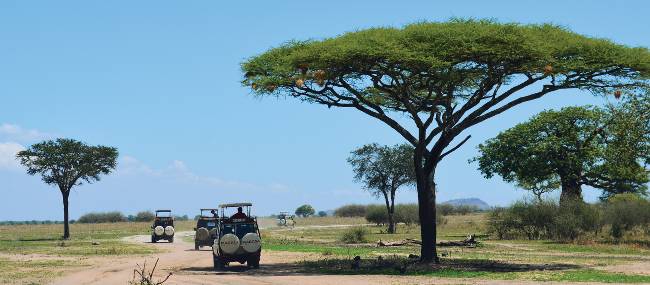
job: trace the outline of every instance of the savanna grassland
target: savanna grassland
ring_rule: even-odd
[[[0,284],[41,284],[64,273],[65,271],[77,269],[88,265],[88,258],[100,258],[104,256],[141,256],[155,253],[160,250],[148,244],[135,244],[122,239],[129,236],[146,234],[150,233],[150,223],[123,222],[125,223],[80,224],[70,224],[72,236],[69,240],[61,240],[62,225],[55,224],[45,225],[6,225],[0,226]],[[177,222],[176,226],[179,231],[190,230],[193,226],[193,222]]]
[[[442,263],[438,266],[420,266],[410,261],[408,255],[420,253],[417,245],[378,247],[377,242],[419,238],[419,226],[399,224],[395,234],[387,234],[384,226],[371,225],[363,218],[316,217],[298,218],[295,228],[276,227],[274,219],[260,218],[264,251],[272,255],[292,254],[291,260],[284,260],[282,264],[293,264],[285,274],[292,275],[316,274],[320,276],[341,275],[410,276],[420,278],[443,278],[465,283],[482,280],[540,281],[628,283],[650,283],[650,248],[638,240],[618,243],[602,242],[582,242],[560,243],[547,240],[492,240],[486,233],[487,214],[481,213],[446,216],[444,224],[439,226],[438,241],[461,241],[469,234],[475,234],[480,243],[475,247],[438,247]],[[0,227],[0,284],[45,284],[71,271],[78,271],[98,264],[97,260],[136,259],[158,256],[168,250],[163,243],[159,246],[132,240],[126,237],[149,234],[150,223],[109,223],[105,224],[72,224],[72,239],[65,241],[60,240],[61,225],[18,225]],[[192,276],[199,279],[210,270],[209,252],[192,252],[192,239],[185,234],[178,240],[181,252],[195,257],[206,269],[195,274],[179,271],[177,278]],[[352,243],[341,238],[353,229],[363,231],[363,240]],[[194,226],[193,221],[177,222],[177,233],[191,231]],[[360,268],[352,270],[350,264],[355,256],[361,256]],[[262,262],[262,269],[281,266]],[[219,278],[211,275],[204,278]]]
[[[293,229],[273,229],[265,232],[265,250],[302,252],[316,254],[321,256],[300,262],[306,271],[334,274],[404,274],[456,278],[472,278],[504,280],[559,281],[625,283],[650,282],[650,248],[638,240],[620,243],[584,241],[562,243],[546,240],[491,240],[486,233],[487,216],[481,212],[476,214],[447,216],[443,225],[439,226],[438,241],[462,241],[468,234],[475,234],[481,242],[475,247],[439,247],[439,252],[442,256],[440,266],[435,268],[412,265],[406,256],[419,253],[419,247],[415,245],[388,247],[377,247],[377,241],[395,241],[410,238],[419,240],[419,226],[398,224],[397,234],[386,234],[385,227],[365,225],[365,241],[353,244],[343,242],[341,238],[349,228],[343,227],[297,227]],[[350,266],[353,256],[361,256],[361,269],[352,270]],[[644,263],[649,266],[637,266]]]

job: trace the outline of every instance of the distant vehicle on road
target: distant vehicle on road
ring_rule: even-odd
[[[277,222],[278,226],[293,227],[294,227],[296,222],[295,223],[294,215],[290,214],[287,212],[280,212],[277,217]]]
[[[261,249],[261,237],[256,217],[251,216],[250,211],[252,203],[232,203],[219,205],[220,211],[220,217],[217,224],[217,237],[214,241],[213,248],[213,262],[215,270],[222,270],[232,262],[246,263],[248,267],[255,268],[259,268]],[[226,210],[236,208],[237,212],[230,216],[226,216]]]
[[[218,214],[218,209],[205,208],[207,209],[200,209],[200,214],[197,221],[196,227],[194,228],[195,232],[195,250],[199,250],[203,246],[212,246],[216,237],[217,233],[217,225],[219,217]]]
[[[155,218],[152,226],[151,227],[152,230],[151,235],[151,242],[155,243],[160,240],[166,240],[171,243],[173,243],[175,230],[174,227],[174,220],[170,210],[156,210],[155,214]]]

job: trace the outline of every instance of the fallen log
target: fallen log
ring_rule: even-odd
[[[452,241],[440,242],[436,244],[439,246],[467,246],[471,247],[476,246],[478,242],[475,239],[475,235],[469,235],[465,240],[459,241]],[[423,243],[419,240],[413,239],[404,239],[404,240],[389,242],[391,241],[386,241],[378,240],[377,246],[381,247],[398,246],[402,246],[406,245],[413,244],[421,245]]]

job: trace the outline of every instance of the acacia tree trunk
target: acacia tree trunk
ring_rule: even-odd
[[[394,218],[394,211],[392,211],[390,200],[388,195],[389,194],[384,192],[385,204],[387,212],[388,223],[388,227],[387,232],[393,234],[391,233],[395,233]],[[394,200],[394,195],[393,198]]]
[[[421,229],[421,239],[422,241],[420,262],[439,262],[436,249],[436,227],[435,185],[434,180],[436,163],[432,167],[426,168],[423,165],[423,154],[416,149],[416,153],[414,156],[414,161],[416,169],[416,180],[418,197],[419,213],[419,217]]]
[[[70,190],[66,190],[68,191],[62,190],[63,205],[64,213],[64,222],[63,220],[64,226],[64,230],[63,239],[69,239],[70,235],[69,228],[69,222],[68,205],[69,205],[68,201]]]

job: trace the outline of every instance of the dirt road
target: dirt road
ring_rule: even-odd
[[[146,260],[148,265],[152,265],[156,258],[160,259],[156,275],[160,279],[165,277],[169,271],[174,273],[165,284],[214,284],[287,285],[323,285],[327,284],[346,285],[410,284],[534,284],[534,282],[482,280],[472,279],[450,279],[426,277],[400,276],[333,275],[311,274],[300,273],[294,262],[310,257],[301,253],[263,251],[260,269],[248,269],[244,266],[235,265],[225,272],[214,272],[212,266],[211,251],[207,247],[198,252],[193,249],[193,244],[184,241],[179,237],[191,234],[187,232],[179,232],[176,241],[172,244],[161,242],[154,245],[166,251],[166,252],[144,257],[102,257],[92,258],[87,261],[92,265],[78,271],[70,272],[52,283],[57,285],[84,284],[126,284],[133,278],[133,271],[136,266]],[[150,236],[136,236],[126,239],[131,242],[146,243]],[[559,283],[544,283],[548,284],[561,284]]]

